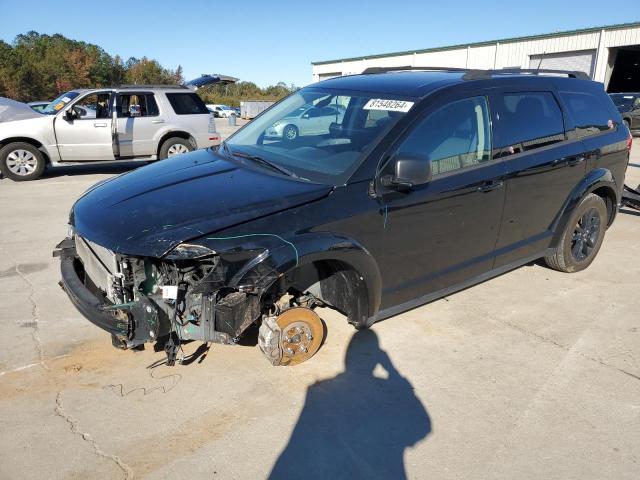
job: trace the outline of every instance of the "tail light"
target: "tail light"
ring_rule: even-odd
[[[633,137],[631,133],[629,131],[629,135],[626,144],[629,152],[631,152],[632,145],[633,141]]]

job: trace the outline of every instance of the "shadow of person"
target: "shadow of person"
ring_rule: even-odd
[[[348,347],[345,359],[345,371],[333,378],[320,381],[309,387],[304,407],[287,445],[276,462],[269,477],[273,479],[320,478],[342,479],[371,478],[397,479],[406,478],[403,456],[406,448],[415,444],[431,432],[431,423],[429,415],[415,394],[410,383],[396,370],[385,351],[380,348],[377,336],[373,330],[366,330],[355,333]],[[386,379],[373,374],[378,364],[389,374]]]

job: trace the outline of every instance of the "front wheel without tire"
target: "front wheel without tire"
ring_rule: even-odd
[[[159,158],[164,159],[174,156],[190,152],[194,149],[190,141],[186,139],[179,137],[173,137],[166,140],[162,145],[160,149]]]
[[[570,217],[557,250],[554,254],[545,258],[545,263],[551,268],[564,272],[578,272],[588,267],[594,260],[602,244],[607,225],[608,214],[606,204],[602,198],[594,194],[588,194],[581,202]]]
[[[45,162],[44,155],[34,146],[28,143],[22,142],[15,142],[7,145],[0,150],[0,170],[3,175],[15,181],[23,181],[34,180],[40,177],[45,169]]]

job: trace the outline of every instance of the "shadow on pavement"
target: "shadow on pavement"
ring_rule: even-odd
[[[347,350],[345,361],[345,371],[333,378],[320,381],[309,387],[304,407],[287,445],[274,465],[269,478],[277,479],[296,478],[342,478],[346,479],[367,478],[401,479],[406,477],[404,465],[404,450],[426,437],[431,431],[431,423],[429,415],[415,394],[412,385],[395,368],[386,352],[380,348],[376,334],[373,330],[364,330],[354,334]],[[387,372],[388,378],[374,377],[374,369],[379,365]]]

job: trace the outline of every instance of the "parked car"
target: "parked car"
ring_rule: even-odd
[[[339,124],[342,120],[345,111],[345,107],[341,105],[329,105],[322,107],[317,107],[313,105],[304,105],[286,117],[277,121],[266,132],[266,137],[271,138],[280,138],[286,141],[295,141],[299,136],[303,136],[328,134],[332,124]]]
[[[49,104],[38,114],[25,104],[6,101],[6,107],[0,115],[0,171],[7,177],[17,181],[36,179],[42,175],[46,165],[55,166],[77,163],[127,161],[151,161],[219,144],[220,137],[216,130],[214,119],[199,96],[187,86],[153,86],[138,85],[128,87],[74,90],[63,94]]]
[[[405,71],[347,76],[324,81],[295,92],[231,136],[218,148],[189,153],[109,179],[84,193],[70,210],[70,234],[55,250],[61,258],[62,285],[75,306],[90,321],[112,334],[113,344],[126,349],[148,342],[158,342],[172,364],[182,340],[235,344],[251,324],[259,325],[258,345],[272,365],[293,365],[309,359],[321,346],[325,328],[314,308],[325,305],[344,314],[348,322],[359,329],[538,259],[565,273],[586,269],[596,257],[619,205],[631,142],[621,116],[601,86],[580,74],[484,71]],[[320,109],[339,103],[346,108],[326,129],[289,140],[265,140],[265,133],[276,123],[298,117],[302,108]],[[532,295],[525,285],[521,294]]]
[[[46,101],[35,101],[33,102],[28,103],[28,104],[33,110],[40,113],[50,102]]]
[[[228,118],[228,117],[237,115],[236,111],[230,107],[225,105],[213,104],[207,104],[207,108],[212,112],[215,117]]]
[[[640,134],[640,93],[615,93],[617,94],[609,94],[614,103],[622,115],[624,122],[632,133],[633,134]]]

